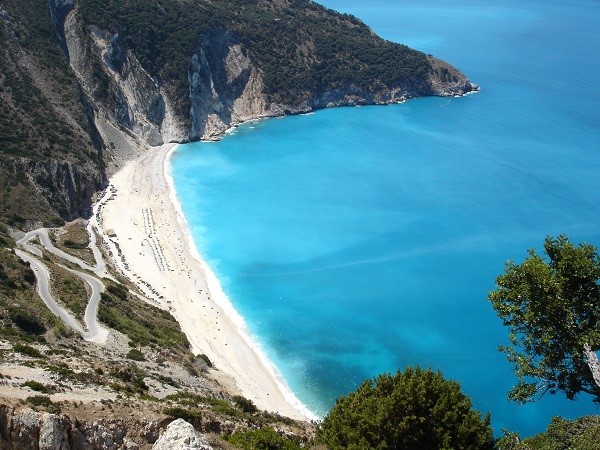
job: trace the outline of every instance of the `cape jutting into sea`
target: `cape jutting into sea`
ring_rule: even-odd
[[[587,396],[570,403],[560,393],[521,407],[505,398],[515,379],[510,365],[496,347],[507,342],[507,333],[486,298],[508,259],[523,261],[529,248],[540,248],[546,235],[568,234],[573,241],[600,245],[600,91],[597,87],[600,2],[575,0],[570,2],[509,0],[497,6],[483,1],[439,1],[357,0],[321,0],[324,5],[360,17],[380,35],[450,61],[483,88],[480,93],[461,98],[427,98],[387,107],[342,108],[246,124],[218,143],[196,143],[179,146],[172,160],[176,190],[199,250],[220,279],[224,289],[250,329],[302,402],[323,416],[339,396],[356,388],[365,379],[411,365],[441,369],[446,377],[458,380],[481,412],[490,411],[495,431],[506,428],[528,435],[544,430],[553,416],[575,417],[599,412]]]

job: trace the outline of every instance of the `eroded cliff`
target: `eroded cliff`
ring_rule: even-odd
[[[459,70],[433,57],[381,39],[355,17],[340,15],[308,0],[245,2],[183,2],[169,0],[166,5],[152,0],[123,4],[100,0],[48,0],[46,7],[32,0],[7,0],[0,12],[3,53],[0,97],[9,107],[3,114],[0,154],[4,161],[3,172],[9,167],[22,176],[5,186],[9,192],[0,205],[0,215],[7,221],[20,227],[86,215],[93,195],[122,164],[150,146],[201,139],[219,139],[228,128],[252,119],[310,112],[316,109],[344,105],[387,104],[427,95],[458,96],[477,89]],[[37,194],[23,209],[18,200],[27,192]]]

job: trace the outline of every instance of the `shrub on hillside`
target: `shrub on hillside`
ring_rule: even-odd
[[[257,407],[255,405],[251,400],[239,395],[236,395],[232,397],[232,399],[236,406],[240,408],[243,412],[248,413],[253,413],[257,411]]]
[[[289,438],[283,437],[270,427],[265,426],[258,430],[244,431],[235,433],[228,438],[229,442],[238,448],[248,450],[300,450],[301,448],[299,444],[294,440]]]
[[[22,354],[28,356],[35,358],[43,358],[43,354],[35,348],[25,344],[24,344],[17,343],[13,345],[13,349],[14,351]]]
[[[27,381],[22,385],[26,386],[35,391],[47,394],[50,394],[54,392],[54,391],[51,387],[39,382],[32,380],[28,381]]]
[[[553,418],[546,431],[531,437],[522,440],[519,435],[511,432],[507,430],[503,430],[505,435],[497,441],[497,450],[536,450],[559,449],[571,449],[600,450],[600,416],[596,415],[590,415],[578,418],[574,420],[569,420],[558,417]]]
[[[201,420],[201,416],[199,412],[179,407],[171,407],[164,410],[165,414],[176,419],[180,418],[184,420],[193,425],[195,424],[199,424]]]
[[[457,382],[445,380],[440,372],[418,368],[407,368],[404,372],[398,371],[396,375],[382,374],[373,381],[367,380],[354,392],[337,400],[334,407],[323,421],[317,435],[317,440],[326,445],[332,450],[349,448],[360,449],[440,449],[445,448],[478,449],[494,449],[494,443],[489,414],[482,419],[481,414],[473,409],[470,399],[461,392],[460,386]]]
[[[42,322],[36,317],[29,313],[25,311],[13,309],[9,311],[10,318],[17,327],[26,333],[30,334],[39,335],[46,333],[46,328]]]
[[[146,360],[143,354],[140,350],[133,348],[131,349],[130,349],[126,355],[127,358],[132,360],[139,361],[144,361]]]

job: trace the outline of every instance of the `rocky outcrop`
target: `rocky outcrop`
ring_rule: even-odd
[[[461,95],[477,89],[464,75],[443,61],[428,57],[434,69],[422,85],[381,86],[371,91],[358,88],[351,83],[327,92],[314,93],[312,98],[295,105],[268,102],[261,69],[252,60],[240,40],[231,31],[223,30],[210,32],[202,36],[201,43],[190,58],[188,73],[189,95],[189,120],[174,113],[176,99],[172,98],[160,79],[152,76],[146,71],[118,33],[112,34],[95,26],[84,26],[76,4],[74,9],[67,15],[63,26],[70,62],[85,90],[96,106],[98,116],[104,115],[134,136],[152,145],[159,145],[165,142],[182,142],[190,140],[214,140],[220,138],[229,128],[252,119],[310,112],[316,109],[338,106],[397,103],[411,98],[432,95],[450,96]],[[56,2],[65,2],[69,0],[52,0]]]
[[[191,59],[188,77],[191,103],[191,124],[190,139],[212,139],[220,137],[227,129],[242,122],[260,117],[281,115],[281,111],[274,106],[268,107],[264,93],[264,85],[259,71],[253,64],[241,45],[229,31],[211,33],[203,37],[203,43]]]
[[[221,31],[206,35],[201,46],[191,59],[188,77],[190,89],[191,109],[191,129],[189,136],[191,140],[204,139],[218,139],[228,129],[241,123],[252,119],[304,113],[328,107],[399,103],[411,98],[421,97],[426,95],[447,96],[459,96],[479,89],[460,72],[440,59],[428,57],[433,69],[426,82],[419,86],[399,84],[393,87],[382,86],[373,92],[358,88],[351,83],[346,86],[315,95],[310,99],[298,105],[268,103],[261,72],[251,60],[243,47],[233,34],[227,31]]]
[[[176,426],[169,426],[159,441],[160,426],[156,422],[144,420],[139,421],[118,419],[98,420],[90,423],[85,421],[73,419],[66,415],[38,412],[28,408],[17,410],[7,405],[0,405],[0,450],[134,450],[142,448],[149,448],[154,444],[160,449],[210,449],[190,425],[183,421],[177,421]],[[189,446],[176,446],[180,444]]]
[[[165,431],[156,442],[153,446],[151,450],[212,450],[212,447],[208,445],[196,431],[193,426],[182,419],[177,419],[169,425]]]
[[[66,16],[64,24],[65,41],[68,49],[69,61],[90,102],[95,105],[95,120],[105,117],[132,136],[154,146],[169,142],[176,142],[188,139],[184,126],[174,119],[172,111],[159,80],[149,74],[131,52],[125,46],[119,34],[113,34],[94,26],[87,27],[83,24],[77,6]],[[102,136],[107,142],[112,140],[107,136]],[[104,127],[98,126],[101,133]]]
[[[79,170],[76,164],[52,159],[24,162],[26,172],[38,194],[52,203],[62,217],[72,220],[78,217],[88,217],[91,212],[91,199],[94,193],[101,185],[101,177],[91,179]]]
[[[69,419],[53,414],[36,412],[30,409],[24,409],[17,412],[5,405],[0,405],[0,449],[21,449],[44,450],[69,450],[73,448],[70,443],[71,425]]]

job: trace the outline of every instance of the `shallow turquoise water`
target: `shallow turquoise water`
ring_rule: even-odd
[[[323,4],[360,17],[387,39],[402,42],[452,62],[483,88],[481,93],[460,99],[427,98],[387,107],[342,108],[245,125],[219,143],[199,143],[180,146],[172,159],[177,192],[199,248],[221,280],[226,293],[302,401],[323,415],[338,396],[352,390],[367,377],[417,364],[441,369],[447,377],[457,379],[481,411],[491,411],[494,429],[509,428],[527,435],[542,430],[554,414],[570,417],[599,412],[585,397],[576,403],[549,396],[536,404],[519,406],[505,400],[514,379],[509,364],[496,349],[508,335],[485,299],[507,259],[523,259],[528,248],[540,246],[547,234],[568,233],[573,240],[600,244],[600,175],[600,93],[595,87],[600,64],[596,54],[600,41],[595,31],[600,15],[599,2],[509,1],[498,7],[475,1],[441,2],[372,1],[322,0]]]

